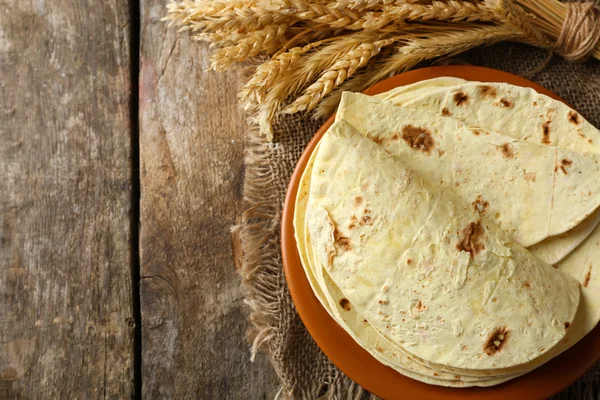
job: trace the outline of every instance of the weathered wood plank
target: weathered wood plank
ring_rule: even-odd
[[[0,17],[0,397],[29,399],[120,398],[130,397],[133,388],[130,258],[130,143],[129,12],[127,2],[50,0],[28,2],[9,0],[2,2]]]
[[[274,373],[265,358],[261,356],[253,365],[249,360],[249,347],[245,338],[248,322],[239,279],[234,267],[229,230],[240,210],[241,199],[244,117],[238,110],[236,96],[239,80],[237,73],[219,74],[207,71],[209,67],[207,46],[184,37],[177,39],[174,31],[158,20],[164,15],[166,0],[149,0],[142,3],[142,59],[140,101],[141,215],[141,261],[142,353],[143,395],[147,398],[255,399],[274,396],[277,385]]]

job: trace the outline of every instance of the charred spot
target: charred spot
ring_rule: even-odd
[[[343,237],[338,237],[336,240],[337,245],[342,249],[345,251],[349,251],[353,248],[351,246],[351,242],[350,238],[341,236]]]
[[[559,167],[563,173],[564,174],[566,175],[567,173],[567,168],[571,166],[572,165],[572,161],[568,159],[563,159],[560,164]],[[556,168],[555,169],[556,171]]]
[[[409,258],[408,260],[407,258],[407,264],[409,264],[409,266],[412,262],[413,261]]]
[[[502,108],[511,108],[514,106],[514,102],[512,100],[504,98],[502,98],[497,102],[493,103],[494,106]]]
[[[543,134],[541,142],[544,144],[549,144],[551,143],[550,136],[550,126],[551,120],[546,120],[542,125],[542,130],[543,130],[542,134]]]
[[[564,325],[565,330],[569,330],[568,329],[570,326],[570,322],[565,322]]]
[[[346,311],[350,311],[351,309],[351,305],[348,299],[344,298],[342,298],[339,302],[340,306]]]
[[[488,85],[482,85],[478,87],[478,90],[479,94],[483,97],[490,98],[494,98],[498,95],[497,94],[496,88],[493,87]]]
[[[364,200],[362,196],[355,196],[354,199],[354,203],[357,207],[358,206],[362,204]]]
[[[487,337],[483,347],[484,352],[489,356],[496,354],[502,351],[508,341],[510,335],[510,331],[504,326],[500,326],[502,327],[495,328]]]
[[[444,107],[441,112],[443,116],[451,116],[452,114],[452,113],[448,108]]]
[[[458,92],[454,94],[453,99],[455,104],[460,107],[467,106],[469,102],[469,97],[466,93],[462,92]]]
[[[428,129],[421,127],[417,127],[412,125],[408,125],[403,127],[402,132],[402,138],[411,148],[415,150],[422,151],[428,155],[430,151],[434,146],[434,140],[431,133]]]
[[[458,236],[463,236],[461,240],[456,246],[457,250],[466,252],[470,253],[471,257],[472,258],[485,248],[484,240],[485,238],[485,232],[483,226],[481,225],[481,221],[475,221],[464,227]]]
[[[425,310],[427,310],[427,306],[424,305],[420,299],[415,307],[415,310],[419,312],[421,312]]]
[[[472,206],[474,210],[475,211],[482,215],[484,215],[487,210],[489,207],[489,202],[485,201],[480,194],[472,203]]]
[[[501,152],[503,156],[503,157],[511,159],[514,158],[514,152],[511,145],[508,143],[506,143],[504,144],[498,148]]]
[[[583,286],[586,287],[587,287],[591,278],[591,275],[592,265],[590,264],[589,268],[584,278]]]
[[[526,280],[523,284],[523,287],[527,288],[531,288],[531,284],[527,281]]]
[[[360,224],[361,226],[366,225],[371,225],[373,224],[372,219],[370,216],[363,216],[361,219]]]
[[[581,119],[580,115],[576,112],[572,110],[568,112],[568,118],[569,122],[574,123],[572,124],[578,125],[581,123]]]

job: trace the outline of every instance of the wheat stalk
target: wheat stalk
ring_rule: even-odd
[[[211,67],[217,71],[221,71],[227,68],[235,62],[240,62],[264,52],[269,53],[274,53],[285,40],[284,36],[288,27],[285,23],[277,26],[268,26],[261,30],[254,32],[250,32],[247,36],[240,40],[238,44],[219,49],[211,56]]]

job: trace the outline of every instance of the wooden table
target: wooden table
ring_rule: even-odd
[[[0,3],[0,339],[0,399],[80,399],[145,397],[150,398],[246,399],[273,398],[277,389],[277,378],[264,356],[251,363],[245,333],[248,326],[240,280],[234,268],[230,229],[240,215],[245,121],[237,106],[236,94],[241,78],[238,70],[223,74],[209,72],[208,49],[160,21],[168,0],[117,1],[67,0],[5,0]]]

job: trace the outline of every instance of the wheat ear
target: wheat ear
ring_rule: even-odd
[[[358,69],[364,67],[369,61],[373,57],[378,54],[382,47],[392,44],[398,38],[390,38],[376,41],[372,43],[362,43],[355,48],[351,49],[345,54],[329,69],[322,74],[317,81],[308,87],[302,96],[298,98],[291,104],[283,110],[284,113],[291,114],[301,111],[309,111],[313,109],[323,97],[330,93],[335,88],[352,76]]]
[[[362,43],[374,41],[380,36],[369,32],[359,32],[348,35],[330,38],[335,40],[322,47],[299,58],[291,69],[276,80],[265,92],[259,104],[251,109],[256,109],[261,133],[272,140],[272,127],[283,102],[290,97],[295,95],[320,75],[323,71],[327,70],[339,60],[341,56]]]
[[[219,49],[211,56],[211,67],[217,71],[221,71],[227,68],[235,62],[240,62],[264,52],[265,53],[272,53],[276,52],[281,44],[285,42],[285,34],[288,27],[285,23],[277,26],[269,26],[259,31],[249,33],[245,38],[241,39],[237,45],[230,46]]]
[[[351,9],[311,3],[301,0],[259,0],[257,4],[268,11],[294,17],[304,21],[312,21],[323,24],[328,24],[331,28],[355,30],[377,30],[390,25],[400,28],[405,21],[423,21],[434,20],[454,22],[463,21],[490,21],[496,18],[485,2],[475,3],[454,0],[444,1],[434,1],[427,5],[408,3],[393,5],[385,5],[376,10],[359,13]]]

